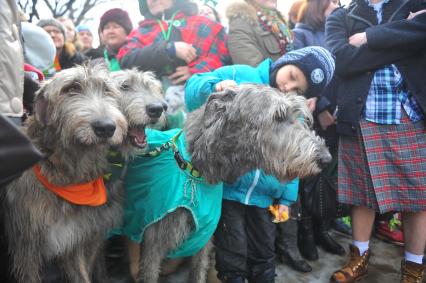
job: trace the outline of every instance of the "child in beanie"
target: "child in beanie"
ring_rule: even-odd
[[[266,59],[255,68],[247,65],[232,65],[219,68],[212,72],[193,75],[188,81],[185,87],[185,102],[189,112],[203,105],[210,94],[241,83],[253,83],[266,84],[279,89],[284,92],[293,91],[309,99],[319,97],[329,83],[332,79],[335,68],[335,64],[333,55],[323,47],[315,46],[311,46],[289,52],[284,55],[274,62],[270,59]]]
[[[280,183],[274,176],[266,175],[262,170],[256,170],[246,174],[238,179],[234,184],[224,184],[222,211],[221,218],[215,234],[216,254],[216,266],[219,278],[223,283],[236,282],[259,282],[270,283],[274,282],[275,272],[275,226],[268,211],[269,204],[278,203],[278,215],[284,211],[288,213],[290,205],[297,200],[298,190],[298,178],[287,183]],[[185,101],[188,111],[192,111],[204,104],[210,94],[243,83],[256,83],[270,85],[279,89],[284,92],[294,91],[315,101],[333,77],[335,65],[333,56],[325,49],[321,47],[308,47],[287,53],[274,62],[270,59],[265,60],[255,68],[247,65],[235,65],[222,67],[212,72],[193,75],[185,85]],[[257,227],[254,232],[250,227]],[[252,247],[263,247],[258,249]]]

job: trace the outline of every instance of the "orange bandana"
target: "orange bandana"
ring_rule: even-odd
[[[70,185],[63,187],[58,186],[51,184],[45,176],[41,175],[41,169],[39,165],[35,165],[33,169],[38,180],[50,191],[54,193],[58,196],[74,204],[80,205],[93,206],[99,206],[105,204],[107,199],[107,195],[105,185],[102,176],[94,180],[87,183]]]

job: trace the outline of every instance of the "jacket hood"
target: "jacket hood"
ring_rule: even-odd
[[[174,12],[179,11],[183,12],[185,15],[190,16],[197,15],[198,13],[198,9],[197,4],[194,3],[189,0],[173,0],[174,2],[172,7],[164,12],[165,16],[166,20],[167,19],[171,18]],[[146,19],[158,19],[162,18],[162,15],[155,16],[151,14],[149,10],[147,5],[146,0],[139,0],[139,8],[141,13],[144,17]]]
[[[242,2],[239,2],[229,5],[226,11],[226,16],[230,22],[234,19],[239,18],[243,19],[251,25],[257,25],[258,20],[257,17],[256,9],[252,6],[247,3]]]

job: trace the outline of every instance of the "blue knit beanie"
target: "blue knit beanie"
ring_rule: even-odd
[[[271,64],[270,71],[270,85],[277,88],[276,80],[276,76],[280,68],[286,65],[295,65],[302,71],[306,78],[308,83],[308,88],[304,95],[305,97],[309,98],[319,96],[330,82],[334,74],[335,66],[334,56],[329,51],[322,47],[316,46],[312,46],[288,52]]]

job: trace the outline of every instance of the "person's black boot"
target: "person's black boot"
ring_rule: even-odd
[[[314,260],[318,260],[318,253],[315,242],[312,221],[312,217],[305,217],[298,221],[298,236],[297,241],[300,253],[306,259],[314,261]]]
[[[278,235],[276,241],[276,252],[279,259],[281,263],[286,263],[290,265],[294,270],[301,272],[311,272],[312,268],[302,257],[297,246],[297,221],[290,218],[288,221],[278,224]]]
[[[340,255],[344,255],[345,253],[345,249],[332,238],[329,233],[329,222],[326,220],[319,220],[315,222],[314,229],[315,239],[315,243],[319,245],[326,251],[333,254]]]

